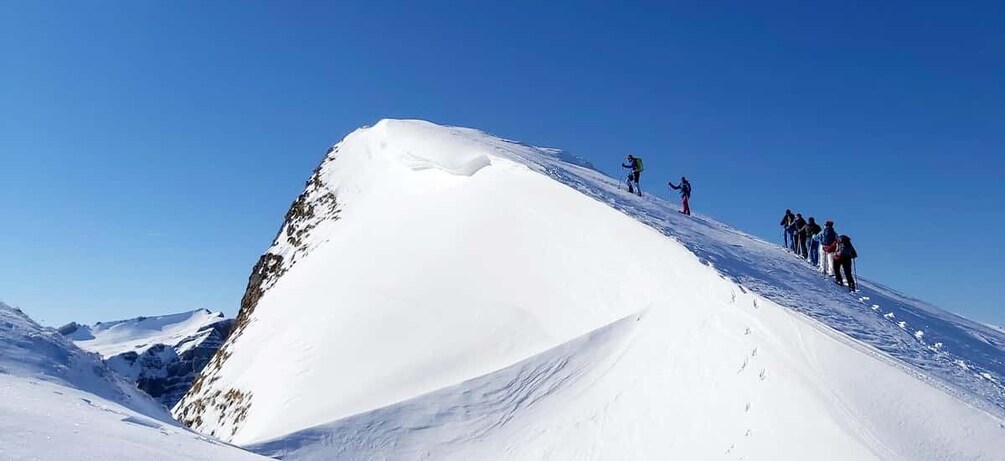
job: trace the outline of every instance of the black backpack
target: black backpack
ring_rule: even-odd
[[[836,252],[840,259],[853,259],[857,258],[857,253],[850,240],[849,236],[840,236],[838,245],[837,252]]]

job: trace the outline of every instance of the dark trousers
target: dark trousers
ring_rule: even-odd
[[[801,234],[797,234],[796,236],[798,249],[797,252],[800,256],[804,257],[808,257],[808,253],[806,237]]]
[[[811,263],[815,266],[819,265],[819,243],[816,241],[811,239],[808,243],[809,257]]]
[[[682,196],[682,206],[683,208],[682,213],[689,216],[691,215],[691,213],[689,205],[689,197],[687,196]]]
[[[847,279],[847,285],[851,291],[855,291],[856,287],[852,272],[852,259],[844,258],[839,260],[835,260],[835,276],[837,284],[842,284],[842,270],[843,270]]]

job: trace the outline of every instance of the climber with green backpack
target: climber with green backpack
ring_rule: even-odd
[[[628,190],[631,193],[635,193],[641,197],[641,189],[639,183],[641,173],[644,169],[642,159],[630,154],[626,156],[627,163],[620,165],[624,168],[629,168],[630,170],[627,180]]]

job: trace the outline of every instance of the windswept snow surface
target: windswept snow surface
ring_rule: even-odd
[[[0,460],[243,460],[266,459],[259,456],[194,433],[173,421],[162,406],[105,367],[97,356],[78,349],[54,330],[41,327],[18,310],[0,303]]]
[[[510,459],[868,459],[994,459],[1005,451],[1002,334],[865,281],[861,295],[851,296],[782,249],[702,216],[684,217],[662,200],[629,196],[615,181],[553,149],[541,149],[493,137],[476,130],[439,126],[425,122],[386,120],[348,135],[325,159],[317,175],[339,200],[339,218],[316,224],[297,262],[264,292],[241,335],[233,335],[221,367],[185,399],[236,391],[248,399],[240,417],[208,407],[192,427],[285,459],[505,458]],[[281,242],[269,250],[284,253]]]

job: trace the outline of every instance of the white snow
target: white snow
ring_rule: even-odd
[[[984,349],[968,349],[973,340],[950,332],[979,327],[867,282],[859,283],[869,297],[853,298],[777,247],[700,216],[681,217],[666,203],[617,191],[616,182],[548,151],[507,141],[470,129],[442,127],[425,122],[388,120],[350,134],[322,165],[321,176],[339,199],[339,219],[320,223],[310,234],[306,253],[263,295],[244,333],[234,337],[222,369],[189,397],[237,390],[250,396],[250,408],[242,421],[209,407],[196,428],[265,453],[295,459],[413,459],[427,457],[442,459],[718,459],[989,459],[1005,451],[996,383],[974,374],[995,371],[996,332],[983,328]],[[869,307],[868,301],[896,307],[905,324],[926,325],[926,335],[948,344],[938,356]],[[961,370],[952,354],[966,354],[989,369]],[[289,255],[280,243],[270,251]]]
[[[51,460],[55,461],[86,460],[253,460],[265,458],[192,432],[184,427],[154,419],[84,391],[50,382],[31,380],[0,373],[0,460]]]
[[[115,402],[144,414],[166,421],[173,420],[162,406],[151,399],[147,395],[113,373],[96,355],[80,350],[54,330],[41,327],[20,311],[0,302],[0,374],[27,377],[35,380],[52,382],[58,385],[77,388],[107,400]]]
[[[457,175],[470,176],[490,163],[486,146],[477,140],[466,137],[459,133],[442,130],[415,130],[412,126],[385,119],[369,130],[378,134],[370,138],[377,141],[368,147],[378,155],[392,157],[398,162],[414,170],[433,168]]]
[[[92,327],[85,325],[69,336],[77,346],[89,351],[95,352],[106,358],[129,352],[141,354],[151,347],[160,344],[171,345],[179,345],[178,354],[184,352],[186,344],[191,345],[198,344],[199,331],[223,319],[223,313],[201,309],[193,311],[161,316],[143,317],[126,320],[99,323]]]
[[[251,460],[264,458],[195,433],[177,424],[159,404],[114,374],[100,362],[97,356],[78,349],[54,330],[41,327],[19,311],[0,303],[0,459],[21,460]]]

